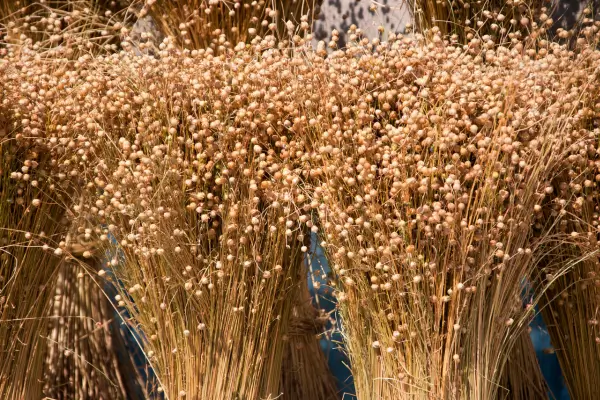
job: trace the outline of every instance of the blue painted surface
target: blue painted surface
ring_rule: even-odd
[[[549,335],[547,331],[546,326],[541,316],[538,312],[529,326],[532,328],[530,336],[544,377],[548,385],[550,393],[549,398],[559,400],[570,400],[570,396],[566,387],[560,366],[557,357],[555,353],[549,354],[544,350],[552,347]]]
[[[348,400],[355,399],[355,387],[349,367],[350,364],[343,347],[343,339],[341,334],[336,329],[330,337],[325,337],[320,340],[321,347],[328,359],[328,365],[337,380],[339,392],[344,394],[343,400]],[[336,300],[327,284],[327,279],[320,274],[309,273],[308,285],[316,307],[323,309],[327,312],[332,314],[334,320],[339,321],[339,316],[337,310],[337,304]],[[311,271],[319,271],[328,276],[332,273],[325,257],[322,247],[318,245],[316,234],[311,234],[311,250],[307,260],[311,265]],[[313,281],[321,283],[319,289],[315,289]],[[328,328],[333,328],[331,324]]]

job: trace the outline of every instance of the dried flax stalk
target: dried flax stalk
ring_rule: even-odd
[[[117,315],[102,289],[85,268],[77,262],[64,261],[60,266],[52,306],[52,314],[44,372],[44,395],[54,399],[102,399],[106,400],[138,398],[141,386],[135,369],[129,357],[118,357],[126,353],[125,344],[118,325]],[[97,267],[98,263],[92,263],[91,267]]]
[[[527,330],[520,333],[506,364],[500,386],[507,391],[499,393],[499,398],[507,400],[547,400],[547,387],[539,365],[533,344]]]
[[[330,400],[339,399],[335,379],[328,367],[327,360],[320,346],[318,335],[323,332],[325,323],[324,319],[312,304],[305,277],[298,283],[296,300],[292,313],[283,364],[282,391],[287,399],[292,400],[314,399],[319,400]]]
[[[540,305],[542,315],[547,324],[547,329],[561,367],[569,393],[573,399],[591,399],[600,397],[600,388],[594,383],[600,375],[600,332],[598,326],[597,317],[600,306],[600,292],[597,282],[595,285],[592,278],[599,272],[597,261],[586,261],[580,263],[561,277],[557,278],[542,298]]]
[[[282,39],[287,39],[297,33],[296,25],[300,25],[301,30],[307,31],[314,20],[318,17],[322,0],[271,1],[243,2],[228,0],[216,2],[210,2],[202,0],[158,0],[146,3],[139,13],[140,19],[149,14],[156,22],[162,34],[174,38],[179,46],[187,48],[200,49],[210,48],[218,51],[235,46],[241,42],[247,43],[256,38],[272,35]]]

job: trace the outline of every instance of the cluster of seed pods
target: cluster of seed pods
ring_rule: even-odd
[[[585,258],[584,290],[592,290],[589,300],[598,303],[597,248],[598,213],[600,86],[600,52],[594,47],[599,25],[591,24],[573,47],[531,36],[500,43],[491,36],[475,37],[464,47],[445,39],[433,28],[430,38],[397,35],[368,39],[352,26],[350,46],[327,55],[324,42],[315,51],[301,36],[289,47],[278,46],[274,36],[256,37],[248,45],[212,50],[181,50],[167,38],[154,56],[136,54],[125,44],[120,52],[70,59],[66,43],[52,49],[47,58],[28,45],[0,48],[0,111],[3,146],[16,156],[2,184],[12,187],[11,207],[24,214],[45,207],[59,207],[64,229],[51,235],[38,229],[11,236],[9,240],[27,242],[60,259],[73,253],[79,239],[96,244],[80,256],[93,258],[95,249],[113,252],[100,276],[116,275],[125,286],[114,302],[131,313],[135,327],[146,336],[145,351],[169,397],[230,393],[254,399],[278,393],[280,382],[270,372],[281,368],[283,348],[295,310],[289,299],[299,297],[310,233],[317,233],[331,265],[359,398],[424,398],[431,393],[440,398],[495,398],[509,351],[531,317],[532,304],[522,305],[524,279],[542,290],[554,284],[570,260]],[[544,263],[557,242],[578,248],[558,268]],[[595,315],[585,316],[591,339],[599,336]]]

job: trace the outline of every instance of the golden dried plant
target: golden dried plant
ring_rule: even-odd
[[[249,43],[252,39],[273,35],[279,38],[289,40],[300,30],[307,31],[318,14],[322,0],[292,0],[288,1],[274,0],[192,0],[146,0],[140,15],[150,14],[157,23],[163,33],[175,39],[179,46],[192,49],[210,48],[217,52],[221,49],[232,48],[241,43]]]
[[[111,269],[126,287],[115,301],[132,315],[132,328],[143,334],[146,355],[168,397],[235,398],[275,398],[285,388],[282,371],[299,291],[305,284],[309,232],[320,232],[331,264],[358,396],[362,399],[497,398],[513,350],[518,350],[532,312],[521,300],[523,279],[539,283],[542,291],[551,283],[536,262],[553,242],[572,243],[572,234],[533,230],[551,214],[553,224],[562,221],[551,209],[555,203],[577,208],[577,198],[561,195],[550,205],[556,178],[575,188],[581,175],[597,175],[597,124],[600,117],[600,53],[594,48],[600,24],[591,25],[575,49],[531,37],[508,44],[471,40],[467,49],[453,44],[433,28],[429,39],[396,35],[368,40],[353,28],[354,40],[347,48],[326,55],[323,42],[314,52],[301,36],[293,48],[281,48],[273,35],[216,53],[211,49],[188,50],[167,38],[154,56],[138,56],[131,50],[73,61],[40,57],[27,45],[20,51],[2,50],[0,68],[3,86],[0,116],[15,124],[5,137],[24,146],[44,146],[48,160],[43,173],[32,170],[26,180],[19,164],[10,166],[15,188],[30,189],[30,181],[41,179],[77,200],[69,204],[67,217],[70,228],[88,233],[104,249],[115,249],[108,236],[114,236],[125,259],[114,257],[100,275]],[[46,249],[60,258],[70,252],[63,232]],[[560,275],[577,268],[576,257],[556,270]],[[598,195],[593,181],[588,195]],[[590,243],[588,255],[598,250]]]

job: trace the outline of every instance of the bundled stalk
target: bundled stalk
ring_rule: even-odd
[[[565,378],[565,382],[572,398],[593,398],[599,395],[598,387],[592,383],[600,371],[600,330],[598,326],[598,311],[600,307],[600,264],[599,260],[600,250],[597,239],[598,231],[598,180],[599,176],[597,141],[599,124],[597,119],[592,125],[595,129],[581,132],[578,136],[573,137],[566,151],[562,168],[563,173],[553,182],[551,194],[545,207],[540,210],[540,223],[535,227],[541,232],[548,231],[557,239],[545,247],[539,262],[542,274],[537,284],[548,287],[540,301],[541,311]],[[597,96],[597,92],[589,95]]]
[[[303,0],[291,2],[272,3],[270,8],[268,2],[263,1],[251,3],[235,2],[177,2],[170,1],[148,2],[140,15],[144,16],[149,9],[153,23],[157,21],[162,33],[176,39],[179,46],[198,49],[207,48],[217,50],[231,47],[231,43],[248,42],[255,37],[269,33],[284,38],[290,38],[296,31],[294,23],[303,22],[299,25],[305,32],[319,11],[320,0]],[[302,399],[306,398],[317,399],[336,398],[336,389],[319,344],[314,338],[321,326],[312,321],[314,310],[305,297],[309,293],[300,286],[298,290],[305,293],[299,294],[294,304],[294,314],[290,329],[295,333],[286,338],[287,346],[285,353],[283,384],[283,392],[286,397]],[[155,32],[142,33],[143,38],[157,33]],[[150,47],[151,42],[143,43],[139,48]],[[304,325],[305,331],[299,327]],[[259,27],[257,20],[262,22]]]
[[[37,176],[38,168],[45,169],[47,156],[34,147],[25,145],[13,136],[14,125],[6,123],[5,114],[0,113],[0,148],[1,152],[0,179],[0,367],[0,398],[22,398],[41,397],[43,381],[31,377],[42,377],[46,341],[45,334],[48,330],[50,310],[60,259],[42,246],[48,242],[52,243],[67,230],[63,219],[65,207],[53,201],[45,201],[52,189]],[[20,179],[14,174],[20,174]]]
[[[72,259],[63,262],[59,268],[55,291],[46,358],[44,378],[44,395],[51,398],[60,399],[123,399],[142,398],[142,385],[127,352],[112,305],[102,290],[102,286],[95,281],[97,261],[87,265],[83,260]],[[76,249],[71,252],[80,257],[88,248]]]
[[[150,14],[160,27],[162,33],[175,39],[179,46],[192,49],[205,49],[210,48],[215,51],[220,52],[225,49],[231,49],[240,42],[247,43],[257,37],[263,37],[267,35],[274,35],[279,38],[289,39],[296,33],[295,26],[299,25],[304,30],[309,29],[311,23],[317,17],[322,0],[271,1],[267,0],[252,1],[244,0],[146,0],[140,15]]]
[[[71,228],[68,209],[73,206],[73,192],[65,185],[64,177],[54,180],[58,171],[55,156],[40,139],[39,132],[44,132],[52,116],[43,107],[34,107],[37,114],[32,118],[17,114],[3,114],[0,122],[4,127],[0,140],[3,152],[1,192],[3,196],[0,216],[3,244],[2,276],[5,283],[2,288],[5,305],[0,326],[4,340],[0,386],[0,398],[41,398],[42,392],[55,398],[126,398],[125,393],[134,394],[136,375],[126,356],[118,363],[116,349],[124,350],[121,335],[116,325],[109,329],[114,312],[108,305],[101,287],[94,287],[87,276],[81,277],[71,274],[73,267],[60,260],[80,245],[67,239]],[[86,2],[57,2],[28,2],[5,2],[0,17],[1,53],[35,50],[34,56],[76,57],[77,53],[95,51],[115,38],[105,30],[110,21],[116,22],[122,17],[107,10],[117,6]],[[29,99],[21,98],[22,105],[31,111]],[[59,63],[49,62],[50,69],[59,68]],[[3,96],[4,105],[12,100]],[[93,324],[102,320],[100,329]],[[98,14],[104,6],[105,15]],[[71,45],[63,52],[65,43]],[[15,72],[9,67],[6,73]]]
[[[81,270],[75,275],[75,267],[62,261],[64,257],[79,253],[89,257],[90,251],[78,251],[82,243],[69,240],[70,222],[68,208],[72,206],[72,193],[64,183],[47,178],[59,173],[45,145],[39,141],[38,132],[44,129],[43,121],[37,119],[43,113],[15,124],[15,116],[3,113],[0,119],[3,126],[0,138],[2,157],[0,190],[2,203],[0,210],[0,234],[2,249],[0,269],[2,314],[0,320],[0,332],[3,343],[0,364],[0,398],[40,398],[43,393],[58,398],[126,398],[125,393],[134,393],[130,380],[135,378],[133,370],[117,362],[120,334],[113,326],[111,333],[108,326],[114,315],[100,287],[96,287]],[[128,378],[122,379],[124,371]]]
[[[553,23],[551,16],[553,11],[548,9],[548,2],[543,0],[517,1],[489,1],[483,2],[470,0],[455,2],[450,2],[438,0],[413,0],[409,2],[415,23],[415,27],[418,31],[423,32],[435,27],[461,44],[467,43],[472,38],[488,35],[497,40],[515,37],[522,38],[535,30],[538,34],[544,34]]]
[[[315,399],[334,400],[339,398],[335,380],[327,365],[326,357],[321,348],[319,338],[324,332],[328,319],[327,315],[320,315],[319,311],[312,305],[312,299],[308,290],[308,283],[305,275],[299,281],[290,325],[289,334],[287,338],[288,343],[284,360],[283,381],[283,393],[286,399],[300,400],[305,399]]]
[[[68,1],[62,0],[43,2],[31,1],[23,2],[10,0],[3,4],[4,9],[0,9],[0,41],[11,44],[14,48],[21,46],[27,41],[31,41],[40,56],[62,57],[75,58],[83,54],[109,52],[119,49],[121,38],[127,34],[135,18],[134,14],[130,9],[128,2],[82,0]]]
[[[541,301],[541,312],[562,370],[567,388],[572,398],[594,398],[600,394],[599,389],[593,383],[595,378],[600,371],[599,351],[600,335],[597,320],[599,299],[598,288],[595,277],[599,272],[596,260],[577,261],[571,271],[557,278],[553,278],[553,283],[547,291]],[[561,266],[565,265],[574,260],[563,256]],[[553,275],[549,271],[557,268],[547,264],[548,275]],[[576,256],[581,259],[581,253]]]
[[[375,92],[345,97],[346,104],[332,106],[335,126],[318,138],[323,154],[322,168],[325,176],[313,191],[319,203],[324,242],[343,288],[339,295],[358,397],[366,399],[391,398],[457,398],[496,399],[509,352],[525,330],[531,310],[520,305],[523,280],[536,279],[540,272],[533,267],[532,224],[554,177],[559,175],[565,149],[591,121],[586,107],[597,102],[596,85],[589,78],[598,60],[591,47],[574,56],[558,44],[548,46],[554,57],[568,56],[570,65],[580,63],[576,73],[569,78],[532,48],[522,60],[523,45],[511,50],[503,47],[487,50],[484,63],[475,51],[468,55],[434,40],[429,49],[439,46],[435,56],[411,48],[410,43],[395,45],[399,57],[396,76],[378,57],[363,54],[353,65],[354,79],[347,82],[361,88],[361,78],[380,73],[381,84],[365,84]],[[551,86],[543,98],[535,94],[538,88]],[[549,239],[539,235],[536,239],[536,249]],[[537,108],[536,119],[528,110],[534,103]],[[577,109],[565,99],[577,97]],[[565,86],[554,84],[558,77]],[[479,84],[473,76],[483,77]],[[339,73],[345,72],[340,61]]]
[[[501,399],[512,400],[520,399],[523,400],[529,399],[533,400],[537,399],[544,400],[548,399],[548,389],[540,368],[532,341],[528,330],[521,332],[519,337],[516,341],[507,362],[502,379],[500,383],[501,390],[498,397]]]
[[[100,105],[101,109],[63,108],[76,98],[63,95],[48,112],[54,117],[52,124],[44,127],[42,139],[56,156],[70,163],[60,164],[81,181],[65,182],[82,202],[71,207],[73,225],[97,238],[103,247],[110,250],[109,233],[117,238],[125,260],[111,259],[114,272],[127,288],[115,300],[133,316],[133,326],[146,340],[146,354],[169,398],[188,394],[202,398],[262,398],[278,396],[282,389],[281,376],[283,357],[298,286],[306,272],[303,260],[308,238],[300,228],[308,201],[297,179],[286,171],[286,179],[276,183],[264,179],[266,162],[286,164],[286,170],[296,171],[300,161],[282,159],[269,133],[248,125],[255,136],[250,136],[241,112],[237,120],[230,120],[219,101],[203,101],[197,97],[223,94],[220,85],[235,76],[226,74],[216,80],[205,73],[223,65],[222,60],[207,58],[195,66],[177,61],[184,54],[175,54],[170,47],[160,56],[174,63],[156,64],[153,58],[125,54],[107,59],[78,61],[76,74],[90,79],[88,96],[112,96],[115,88],[129,98],[126,108],[89,98],[89,105]],[[49,87],[59,85],[74,96],[85,96],[76,79],[71,82],[66,68],[57,73],[48,60],[26,58],[14,65],[18,70],[33,61],[39,68],[40,86],[50,91],[49,97],[59,95]],[[151,99],[163,97],[167,87],[180,94],[169,100],[174,108],[156,105],[153,114],[148,114]],[[123,65],[147,65],[146,73],[124,76]],[[185,70],[189,67],[199,83],[188,86]],[[246,66],[262,74],[262,64]],[[81,170],[68,169],[71,162],[81,166]],[[252,107],[245,99],[237,107]],[[7,85],[17,84],[17,75]],[[61,173],[49,178],[61,180]]]

